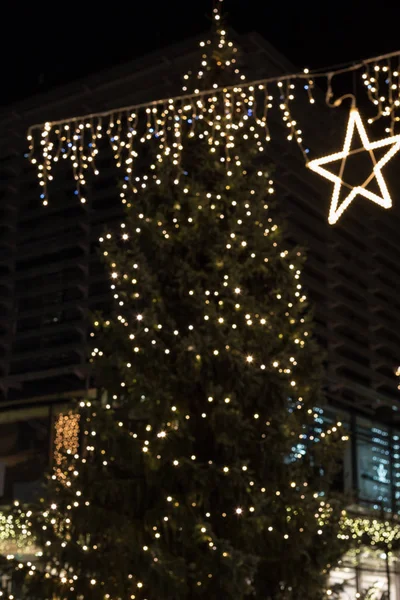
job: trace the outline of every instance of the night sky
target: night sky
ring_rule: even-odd
[[[117,0],[101,4],[70,1],[52,3],[47,7],[45,3],[7,3],[7,19],[2,19],[3,34],[0,41],[2,62],[2,93],[0,105],[4,106],[58,86],[97,71],[141,56],[208,31],[213,0],[146,0],[129,2]],[[229,18],[229,25],[240,33],[256,31],[262,35],[298,67],[318,68],[361,59],[400,49],[400,2],[393,0],[382,0],[369,8],[365,0],[311,0],[225,0],[224,8]]]

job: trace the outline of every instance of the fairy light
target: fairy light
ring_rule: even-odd
[[[18,552],[24,551],[26,554],[35,552],[34,537],[29,527],[29,519],[31,513],[21,508],[19,511],[17,507],[17,512],[14,514],[7,514],[3,512],[0,512],[0,550],[2,554],[10,554],[10,551],[13,547]]]
[[[55,425],[54,454],[54,469],[56,477],[61,481],[65,481],[67,476],[65,472],[65,467],[67,460],[67,454],[72,456],[77,453],[79,445],[79,428],[80,414],[70,411],[66,414],[60,414],[57,418]]]
[[[312,72],[305,68],[302,72],[247,82],[236,64],[237,48],[228,39],[226,29],[221,25],[220,10],[218,6],[214,11],[215,43],[210,39],[199,43],[202,51],[200,70],[188,72],[184,77],[183,94],[176,97],[84,116],[32,126],[27,135],[29,147],[28,157],[37,168],[42,201],[45,206],[49,201],[49,186],[53,178],[53,165],[63,159],[70,160],[76,187],[76,194],[83,204],[87,201],[84,192],[90,170],[96,176],[100,173],[96,166],[99,150],[99,140],[105,138],[109,140],[117,167],[123,170],[125,178],[120,195],[122,204],[129,204],[126,194],[146,189],[150,181],[161,183],[159,169],[168,160],[176,169],[175,183],[179,183],[182,152],[187,140],[195,136],[209,139],[211,153],[220,146],[224,148],[224,155],[221,159],[227,167],[227,174],[231,173],[232,155],[236,138],[241,135],[258,151],[263,152],[265,144],[271,140],[271,128],[269,124],[269,110],[275,104],[280,108],[286,139],[296,141],[307,164],[309,149],[303,144],[304,132],[293,112],[297,93],[296,85],[306,92],[310,105],[316,102],[313,92],[316,79],[326,78],[329,90],[327,100],[329,106],[338,106],[337,101],[332,103],[331,78],[353,71],[360,71],[366,94],[377,113],[369,122],[382,118],[391,121],[386,129],[394,140],[394,129],[400,118],[399,51],[371,59],[336,70]],[[381,196],[368,192],[366,183],[353,189],[340,206],[330,211],[329,222],[335,223],[358,193],[387,208],[390,198],[380,171],[386,161],[378,161],[374,166],[374,174],[381,189]],[[148,142],[159,144],[155,162],[151,164],[147,176],[136,171],[137,159]],[[221,86],[212,80],[212,65],[215,61],[220,70],[230,73],[230,84]],[[310,168],[326,164],[327,159],[319,159],[308,164]],[[381,146],[369,144],[369,152]],[[394,155],[387,153],[386,163]],[[334,200],[338,202],[339,196],[336,190]],[[245,133],[243,124],[250,125]]]
[[[366,545],[372,550],[382,551],[382,549],[389,551],[400,542],[400,525],[395,519],[387,520],[383,518],[363,517],[359,517],[348,515],[346,511],[343,511],[338,538],[344,540],[352,540],[358,545]]]
[[[308,162],[308,168],[333,182],[334,186],[328,220],[330,224],[335,224],[356,197],[360,195],[386,209],[392,207],[392,201],[385,181],[381,171],[385,165],[400,149],[400,135],[393,136],[373,142],[369,141],[367,134],[360,115],[356,108],[352,108],[350,112],[343,149],[342,151]],[[344,171],[347,158],[359,150],[351,150],[351,143],[356,128],[361,139],[364,150],[368,152],[373,166],[370,176],[358,186],[352,187],[343,180]],[[334,174],[322,166],[337,161],[341,161],[339,175]],[[375,178],[379,187],[380,196],[367,189],[368,184]],[[373,151],[386,146],[391,146],[389,150],[377,161]],[[351,191],[340,203],[340,195],[343,185]]]
[[[287,529],[282,532],[282,540],[294,539],[294,532],[290,530],[291,514],[298,516],[297,504],[306,498],[315,504],[315,535],[321,536],[334,513],[329,506],[321,505],[320,494],[308,489],[308,481],[290,481],[277,490],[269,490],[267,484],[256,474],[252,465],[216,464],[211,460],[206,463],[190,451],[186,457],[164,449],[168,447],[167,437],[173,444],[174,436],[168,432],[180,430],[180,435],[184,435],[186,424],[197,417],[177,402],[168,407],[171,417],[153,427],[149,424],[145,425],[146,436],[129,433],[138,443],[145,460],[158,461],[177,471],[183,471],[188,461],[198,461],[214,470],[228,482],[239,473],[247,490],[239,505],[233,502],[221,511],[221,518],[226,519],[235,516],[243,520],[259,511],[262,496],[272,495],[283,507]],[[288,250],[277,242],[268,239],[273,254],[280,263],[287,261],[289,282],[292,292],[289,299],[287,289],[278,291],[272,298],[282,310],[282,315],[293,330],[293,336],[288,337],[291,350],[287,356],[279,355],[279,361],[264,356],[263,364],[259,359],[263,353],[261,347],[257,353],[241,352],[237,355],[247,369],[270,375],[272,370],[276,370],[295,396],[298,409],[303,408],[304,398],[294,389],[305,384],[293,376],[299,361],[298,352],[305,345],[308,334],[300,306],[303,300],[300,281],[301,270],[296,265],[302,254]],[[243,328],[269,327],[274,321],[270,314],[266,319],[247,305],[248,290],[235,272],[235,280],[222,260],[218,265],[221,270],[220,281],[194,289],[182,290],[183,297],[201,306],[199,319],[207,327],[217,327],[226,330],[233,325]],[[165,339],[179,339],[183,335],[198,335],[199,322],[195,316],[181,326],[162,324],[157,318],[135,310],[137,300],[133,299],[131,303],[117,312],[117,323],[123,326],[127,323],[126,338],[132,344],[133,339],[148,352],[150,347],[161,345],[165,353]],[[245,219],[254,219],[255,229],[264,240],[264,225],[259,226],[257,209],[251,205],[246,191],[246,199],[232,201],[233,215],[243,212],[246,217],[231,220],[235,225],[235,237],[231,236],[232,228],[228,228],[226,236],[233,240],[235,252],[246,252],[252,257],[252,236],[246,234],[252,222]],[[116,254],[115,237],[107,233],[100,242],[107,250],[106,259],[112,272],[120,274],[109,282],[117,304],[132,284],[131,276],[124,277],[124,269],[115,258]],[[222,406],[225,411],[237,410],[238,405],[236,396],[222,386],[214,395],[205,394],[203,401],[207,406],[207,411],[200,410],[198,416],[207,421]],[[179,499],[165,491],[164,501],[168,509],[154,525],[151,541],[155,543],[163,537],[163,529],[180,509]],[[210,346],[205,357],[200,348],[196,349],[192,340],[187,340],[187,350],[197,362],[210,359],[218,361],[219,357],[236,350],[229,338],[217,348]],[[255,406],[251,416],[261,441],[266,438],[266,432],[271,426],[265,406]],[[210,190],[197,209],[200,213],[206,209],[219,220],[218,206],[221,196]],[[260,188],[254,187],[249,194],[256,202],[261,188],[265,194],[265,181],[272,195],[273,182],[260,172]],[[140,289],[146,274],[139,260],[129,267],[135,271],[135,288]],[[336,435],[338,440],[345,438],[337,430],[340,422],[320,432],[319,440]],[[301,442],[313,443],[314,425],[301,426]],[[216,545],[204,524],[199,532],[204,535],[204,542],[214,553]],[[163,234],[169,227],[160,216],[160,221],[152,224]],[[279,231],[277,224],[268,215],[269,230],[276,235]],[[190,195],[192,190],[178,182],[178,189]],[[293,452],[292,461],[301,461],[304,454]],[[142,552],[151,553],[151,542],[147,540]],[[100,359],[101,343],[97,344],[94,360]],[[129,371],[135,370],[134,360],[124,363]],[[129,385],[128,376],[124,369],[122,385]],[[193,510],[201,510],[201,504],[196,501],[192,503]],[[212,511],[202,514],[202,518],[213,519]],[[311,418],[320,418],[320,413],[311,410]],[[191,221],[185,220],[186,226],[197,221],[195,215]],[[284,334],[279,332],[276,339],[284,340]],[[177,209],[175,224],[181,223]],[[276,532],[277,528],[270,526],[268,532]],[[144,328],[144,321],[149,321],[149,329]],[[146,315],[142,322],[137,315]],[[264,257],[260,256],[259,261],[264,265]],[[245,235],[246,247],[241,244]],[[232,315],[238,323],[231,323]],[[263,214],[266,208],[260,203]],[[288,508],[283,502],[291,502]],[[171,353],[176,352],[171,344]],[[225,286],[228,281],[234,285]],[[152,339],[146,342],[148,334]],[[97,321],[96,330],[101,325]]]

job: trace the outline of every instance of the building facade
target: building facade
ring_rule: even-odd
[[[40,202],[36,173],[27,159],[26,132],[29,125],[125,106],[176,95],[180,91],[181,75],[198,62],[197,39],[136,61],[13,106],[0,113],[0,444],[0,499],[4,505],[16,498],[26,502],[33,496],[54,449],[54,423],[70,399],[93,393],[86,357],[90,311],[106,307],[110,301],[107,276],[98,255],[98,239],[106,225],[111,226],[122,216],[117,184],[118,178],[111,160],[105,157],[95,184],[91,183],[88,203],[81,205],[74,195],[74,183],[66,164],[58,173],[51,190],[53,201],[45,209]],[[334,228],[327,224],[331,187],[307,171],[298,149],[277,135],[269,147],[269,155],[275,166],[275,187],[287,220],[292,241],[308,247],[304,281],[315,307],[317,334],[326,354],[325,417],[338,412],[353,436],[343,464],[342,484],[357,510],[375,511],[390,516],[400,514],[400,406],[395,371],[400,359],[400,280],[399,251],[400,202],[389,213],[367,201],[357,201]],[[249,80],[293,71],[293,67],[256,33],[234,37],[243,54],[243,69]],[[382,593],[388,586],[387,560],[382,556],[372,561],[368,552],[345,561],[334,577],[348,580],[348,593],[356,593],[378,581]],[[326,153],[326,141],[333,138],[340,146],[345,125],[345,114],[335,114],[321,106],[317,111],[307,135],[314,156]],[[390,599],[400,598],[396,563],[389,564]],[[400,193],[395,167],[388,170],[389,186]]]

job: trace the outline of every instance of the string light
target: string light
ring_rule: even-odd
[[[2,554],[20,553],[22,551],[26,554],[33,554],[37,551],[32,534],[29,528],[29,522],[30,512],[21,509],[14,514],[8,514],[0,512],[0,550]]]
[[[393,520],[390,521],[383,519],[363,517],[356,517],[348,515],[344,510],[341,522],[341,530],[338,534],[339,538],[347,540],[351,538],[361,544],[373,549],[374,547],[381,552],[382,548],[390,551],[395,545],[400,543],[400,524]]]
[[[306,165],[313,171],[333,182],[334,186],[328,220],[330,224],[335,224],[357,195],[360,195],[384,208],[392,207],[392,201],[385,181],[381,171],[384,166],[400,149],[400,135],[390,137],[373,142],[369,140],[357,108],[352,108],[350,112],[343,150],[334,154],[310,161]],[[351,186],[343,180],[343,176],[347,158],[359,150],[351,150],[351,143],[356,128],[363,144],[363,149],[369,153],[373,167],[370,176],[358,186]],[[322,166],[341,160],[339,175],[335,175]],[[368,184],[375,178],[379,187],[380,196],[367,189]],[[373,151],[386,146],[391,146],[378,162]],[[340,203],[340,193],[344,185],[351,191]]]
[[[90,170],[97,177],[96,159],[108,139],[117,167],[124,170],[125,180],[120,193],[121,201],[127,204],[126,194],[146,189],[151,179],[160,185],[160,169],[166,160],[176,167],[175,183],[179,182],[183,148],[189,139],[195,137],[209,139],[211,153],[219,146],[225,149],[221,159],[227,166],[227,174],[231,173],[232,150],[238,137],[242,136],[260,152],[264,152],[271,137],[269,113],[275,104],[279,108],[287,140],[296,142],[308,166],[313,165],[317,168],[325,162],[308,161],[309,149],[303,144],[304,133],[291,109],[296,97],[296,82],[301,81],[310,105],[316,104],[313,90],[316,79],[325,79],[327,83],[326,101],[330,107],[339,106],[340,100],[333,101],[332,78],[350,72],[360,71],[367,97],[377,112],[368,122],[372,123],[379,118],[391,120],[386,130],[394,138],[394,126],[399,121],[400,101],[400,51],[377,57],[336,69],[310,72],[307,68],[302,72],[247,82],[235,64],[237,49],[227,38],[226,30],[216,20],[218,36],[216,58],[220,70],[229,70],[235,83],[222,86],[214,82],[206,89],[202,89],[210,68],[209,40],[199,43],[203,51],[201,67],[197,73],[189,72],[184,76],[183,95],[128,107],[31,126],[28,132],[29,151],[28,156],[37,169],[43,204],[49,205],[49,185],[53,179],[53,166],[62,159],[70,160],[76,187],[76,194],[82,203],[86,203],[85,188]],[[387,208],[390,197],[384,192],[384,180],[379,177],[384,162],[378,161],[375,175],[381,188],[381,197],[368,191],[365,184],[353,191]],[[143,175],[143,165],[137,158],[146,153],[145,147],[149,142],[159,144],[155,162],[149,165],[148,174]],[[336,222],[354,196],[349,195],[337,210],[331,210],[328,222]],[[221,58],[226,50],[230,50],[229,58]],[[195,85],[193,92],[187,92],[192,81]],[[370,151],[381,146],[370,144]],[[360,119],[358,129],[365,131]],[[135,170],[140,163],[140,172]],[[215,17],[219,16],[218,8]]]
[[[55,425],[54,454],[54,468],[55,476],[61,481],[65,481],[67,476],[64,470],[72,467],[66,467],[68,455],[73,456],[78,452],[79,442],[79,428],[80,414],[70,411],[66,414],[60,414],[57,418]]]

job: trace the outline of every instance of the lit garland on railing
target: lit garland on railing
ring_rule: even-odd
[[[345,540],[352,539],[363,545],[367,545],[372,548],[375,547],[380,549],[384,548],[390,551],[395,545],[400,545],[400,522],[384,520],[375,518],[373,519],[365,517],[356,517],[348,516],[344,511],[339,538]]]
[[[15,504],[15,514],[5,514],[0,511],[0,552],[10,554],[10,551],[17,552],[17,551],[23,554],[33,553],[34,543],[32,534],[29,528],[29,521],[30,513],[21,508],[17,501]]]
[[[307,165],[309,152],[303,141],[303,133],[292,110],[296,92],[305,93],[310,104],[315,105],[314,87],[316,80],[322,80],[326,86],[326,103],[330,106],[339,106],[346,95],[335,100],[332,86],[334,78],[344,73],[359,72],[367,98],[374,108],[374,112],[367,122],[372,123],[381,118],[388,122],[385,131],[393,136],[396,124],[400,119],[400,51],[341,67],[323,71],[310,71],[306,69],[302,72],[246,82],[236,66],[236,48],[226,38],[226,32],[220,25],[220,12],[216,7],[214,17],[218,41],[218,49],[222,54],[228,49],[230,53],[227,59],[210,57],[208,50],[211,40],[199,44],[203,50],[200,69],[195,77],[190,72],[184,76],[183,95],[32,126],[28,130],[29,158],[37,166],[43,204],[47,206],[49,199],[49,184],[53,178],[53,167],[62,160],[70,160],[76,185],[76,194],[83,204],[87,200],[85,190],[89,174],[99,175],[96,160],[109,141],[118,168],[122,169],[125,179],[124,188],[136,192],[145,187],[149,178],[158,181],[160,164],[169,159],[176,168],[176,182],[179,182],[182,155],[185,139],[195,136],[206,137],[209,141],[211,152],[221,145],[225,150],[224,158],[228,170],[233,167],[231,156],[237,136],[243,135],[243,126],[250,124],[252,142],[262,153],[271,139],[270,112],[275,109],[283,123],[287,140],[296,142]],[[216,83],[204,90],[205,78],[211,59],[223,70],[229,70],[237,83],[221,87]],[[143,148],[150,142],[157,146],[156,158],[145,174],[138,158],[144,156]],[[188,83],[195,80],[192,93],[188,93]],[[121,202],[126,202],[124,191]]]

